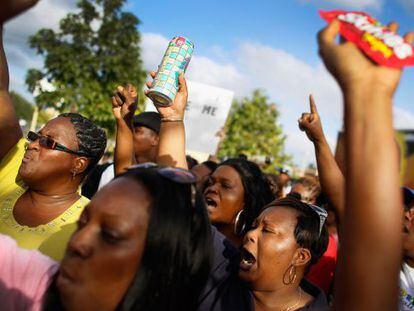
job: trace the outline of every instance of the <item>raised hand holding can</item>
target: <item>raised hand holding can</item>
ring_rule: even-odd
[[[157,73],[154,79],[152,86],[147,95],[153,102],[155,105],[164,107],[172,105],[172,103],[177,93],[179,87],[178,78],[181,73],[186,71],[187,68],[192,56],[194,48],[194,44],[189,40],[184,37],[178,36],[171,40],[162,60]]]

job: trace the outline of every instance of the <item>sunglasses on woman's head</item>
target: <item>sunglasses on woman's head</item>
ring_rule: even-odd
[[[321,232],[324,224],[328,215],[327,211],[323,208],[316,205],[305,203],[306,204],[310,207],[312,211],[316,213],[318,216],[320,221],[319,228],[319,237],[321,234]]]
[[[139,164],[128,167],[128,171],[131,171],[143,169],[154,169],[158,174],[167,179],[174,182],[181,184],[190,184],[192,193],[191,194],[191,199],[192,205],[194,208],[195,204],[196,191],[195,184],[197,180],[195,175],[189,171],[184,169],[179,168],[167,167],[159,167],[156,163],[150,162],[146,162],[148,163]]]
[[[39,145],[42,147],[49,149],[61,151],[80,156],[84,156],[89,157],[91,156],[87,154],[86,153],[74,151],[58,143],[53,139],[47,136],[43,136],[39,134],[32,131],[29,131],[27,135],[27,139],[31,142],[33,142],[37,140],[39,140]]]

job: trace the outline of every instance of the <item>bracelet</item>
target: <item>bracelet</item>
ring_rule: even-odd
[[[161,122],[183,122],[183,119],[173,119],[163,118],[162,117]]]

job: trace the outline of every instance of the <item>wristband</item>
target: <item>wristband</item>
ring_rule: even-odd
[[[163,118],[162,117],[161,122],[183,122],[183,119],[175,119]]]

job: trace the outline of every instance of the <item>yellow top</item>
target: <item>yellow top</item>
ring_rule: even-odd
[[[13,215],[13,209],[15,204],[18,199],[27,189],[24,183],[18,175],[18,171],[22,161],[27,143],[25,139],[21,139],[8,153],[0,163],[0,233],[8,235],[15,239],[20,247],[28,249],[36,249],[56,260],[61,260],[65,252],[67,244],[72,234],[76,228],[76,223],[83,209],[90,201],[83,196],[58,217],[46,224],[40,225],[36,227],[30,227],[18,224]]]

